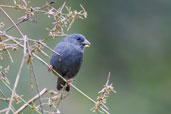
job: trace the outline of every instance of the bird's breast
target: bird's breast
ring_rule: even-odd
[[[58,69],[62,72],[63,75],[66,75],[63,77],[67,76],[68,79],[74,77],[78,72],[80,68],[82,61],[83,57],[82,53],[79,54],[75,52],[75,53],[66,54],[62,55],[61,60],[59,63],[60,64]]]

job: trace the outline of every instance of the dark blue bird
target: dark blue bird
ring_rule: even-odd
[[[85,47],[89,47],[90,45],[89,41],[87,40],[86,39],[83,35],[79,34],[71,34],[62,39],[56,46],[54,50],[61,55],[58,55],[55,53],[54,52],[50,60],[50,67],[48,68],[52,69],[52,67],[56,71],[67,80],[69,80],[73,78],[79,71],[80,67],[82,63],[83,58],[84,50]],[[61,90],[66,83],[62,79],[58,78],[57,83],[57,89],[60,90]],[[68,85],[67,84],[66,91],[68,91],[70,90],[70,86]]]

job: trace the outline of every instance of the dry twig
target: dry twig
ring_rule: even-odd
[[[31,99],[22,106],[16,111],[16,114],[18,114],[25,109],[28,105],[32,103],[38,99],[39,99],[39,97],[43,95],[49,91],[45,88],[44,89]]]
[[[110,72],[109,72],[106,83],[104,86],[104,87],[101,91],[100,90],[98,94],[101,94],[97,97],[97,101],[95,102],[95,106],[90,110],[93,110],[93,112],[98,112],[103,113],[105,108],[105,110],[109,110],[109,109],[106,105],[106,100],[109,95],[111,91],[115,93],[117,92],[115,91],[113,86],[112,85],[112,84],[109,85],[110,76]],[[108,112],[107,114],[109,114]]]

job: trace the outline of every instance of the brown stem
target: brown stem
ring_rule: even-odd
[[[38,94],[31,99],[22,106],[16,111],[16,114],[18,114],[22,111],[30,104],[38,99],[39,99],[39,97],[43,95],[47,92],[48,92],[47,88],[44,89]]]
[[[7,17],[16,28],[17,30],[24,39],[24,36],[20,29],[18,27],[8,14],[3,10],[4,9],[0,7],[0,9]]]
[[[5,113],[8,114],[11,109],[13,99],[14,95],[16,92],[15,92],[19,81],[21,72],[24,64],[25,58],[23,55],[23,59],[22,59],[20,67],[18,72],[14,86],[14,88],[13,88],[10,100],[7,112]]]
[[[30,66],[31,67],[33,74],[36,85],[36,87],[38,94],[38,96],[40,103],[41,110],[42,114],[43,114],[43,108],[40,95],[40,90],[39,90],[37,78],[35,73],[34,68],[32,61],[31,59]]]

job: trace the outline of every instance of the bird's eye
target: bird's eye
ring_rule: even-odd
[[[77,40],[81,40],[80,36],[78,39],[77,37]]]

